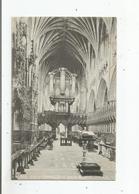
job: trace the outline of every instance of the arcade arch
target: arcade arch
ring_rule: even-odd
[[[95,94],[93,89],[92,89],[90,94],[88,106],[88,112],[94,112],[95,110]]]
[[[116,68],[115,68],[112,76],[110,85],[109,94],[109,100],[112,101],[116,99]]]
[[[103,107],[106,102],[107,104],[108,98],[108,91],[106,83],[107,82],[103,79],[101,79],[98,89],[97,96],[97,108]]]

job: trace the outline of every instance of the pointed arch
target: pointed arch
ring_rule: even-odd
[[[116,66],[115,68],[112,75],[111,80],[109,91],[109,100],[111,101],[116,99]]]
[[[92,89],[90,94],[88,108],[88,112],[94,112],[95,110],[95,93],[93,89]]]
[[[98,89],[97,96],[97,108],[99,108],[103,106],[104,106],[105,102],[106,104],[108,100],[108,93],[106,81],[103,79],[101,79]]]

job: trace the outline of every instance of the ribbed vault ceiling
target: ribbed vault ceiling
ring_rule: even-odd
[[[115,20],[114,18],[101,18],[79,17],[35,17],[33,18],[29,18],[28,22],[29,22],[31,38],[34,42],[35,46],[35,52],[37,56],[39,63],[45,74],[52,70],[57,68],[60,66],[64,66],[68,68],[72,72],[77,74],[82,75],[86,66],[93,58],[97,57],[100,43],[112,32],[114,26]]]

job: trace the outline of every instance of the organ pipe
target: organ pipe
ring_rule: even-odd
[[[52,96],[54,89],[53,87],[54,83],[54,74],[50,72],[49,74],[50,78],[50,83],[49,81],[50,86],[49,84],[50,88],[50,93]]]
[[[64,95],[65,93],[65,80],[66,82],[65,77],[65,68],[60,68],[60,91],[61,95]]]
[[[76,77],[77,75],[76,74],[72,74],[72,90],[71,88],[72,96],[76,95],[75,94],[75,90],[76,84]]]

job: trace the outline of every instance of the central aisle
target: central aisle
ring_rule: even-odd
[[[77,163],[81,162],[82,160],[82,148],[77,145],[74,142],[72,146],[60,146],[60,144],[59,140],[56,141],[54,141],[54,143],[53,150],[48,150],[46,149],[41,151],[41,155],[38,159],[38,161],[34,162],[35,165],[26,170],[26,174],[22,175],[19,176],[18,179],[39,180],[91,180],[113,180],[115,179],[114,174],[115,167],[115,163],[110,161],[106,158],[104,158],[96,153],[94,152],[88,152],[87,155],[87,161],[95,162],[99,164],[101,167],[104,174],[104,176],[103,177],[95,176],[86,176],[82,177],[76,167]]]

